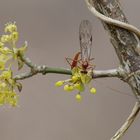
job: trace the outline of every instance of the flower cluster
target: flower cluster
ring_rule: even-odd
[[[16,93],[16,88],[20,91],[22,86],[21,84],[16,82],[13,77],[12,66],[12,60],[16,60],[18,63],[18,69],[21,69],[23,65],[23,63],[19,57],[19,53],[24,53],[26,49],[26,45],[22,46],[21,48],[17,48],[16,45],[17,40],[18,42],[19,34],[17,30],[17,27],[15,23],[9,23],[5,25],[4,33],[1,37],[0,35],[0,105],[9,104],[12,106],[16,106],[17,104],[18,99],[18,95]]]
[[[56,82],[55,86],[56,85],[58,87],[62,86],[63,85],[64,85],[64,89],[65,91],[69,91],[70,92],[74,90],[78,90],[78,92],[75,97],[77,101],[81,101],[82,100],[81,91],[82,93],[85,89],[85,86],[90,84],[90,83],[92,79],[92,71],[88,71],[87,73],[82,73],[82,69],[78,67],[74,67],[72,70],[72,74],[71,79],[63,80],[65,81],[60,81]],[[94,94],[96,93],[96,89],[94,87],[90,87],[90,93]]]
[[[2,72],[0,76],[0,105],[7,104],[7,103],[13,106],[16,106],[17,104],[18,95],[16,93],[14,89],[16,87],[16,83],[12,77],[12,72],[9,68],[9,70],[5,71]]]

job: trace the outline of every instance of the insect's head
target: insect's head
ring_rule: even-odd
[[[88,61],[83,61],[82,63],[82,67],[85,71],[87,69],[89,65]]]

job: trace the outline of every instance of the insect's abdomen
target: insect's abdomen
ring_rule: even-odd
[[[73,60],[71,65],[71,69],[72,69],[77,66],[78,61],[79,57],[79,55],[82,53],[78,52],[75,56]]]

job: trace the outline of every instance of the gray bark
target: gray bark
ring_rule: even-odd
[[[139,102],[140,100],[140,71],[139,73],[140,65],[140,61],[139,37],[137,36],[133,33],[128,31],[128,30],[109,24],[102,22],[106,31],[109,33],[110,39],[111,42],[114,47],[115,50],[120,62],[120,68],[122,68],[123,72],[122,76],[123,74],[122,80],[128,83],[132,89],[134,94],[138,100]],[[125,15],[122,10],[122,9],[118,0],[91,0],[91,2],[98,11],[107,16],[120,21],[128,23],[128,21]]]

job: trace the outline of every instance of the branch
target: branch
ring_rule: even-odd
[[[21,61],[23,61],[26,65],[32,69],[36,69],[37,66],[34,64],[32,62],[29,58],[25,57],[24,55],[19,52],[18,56],[20,57]]]
[[[86,0],[88,7],[92,13],[100,19],[101,19],[105,29],[106,30],[108,31],[110,36],[110,40],[115,49],[117,54],[120,61],[120,64],[122,68],[125,73],[123,78],[121,78],[121,79],[129,84],[137,100],[140,102],[140,77],[140,73],[136,72],[140,70],[140,40],[139,42],[140,36],[140,30],[139,30],[135,27],[129,24],[124,14],[118,1],[119,0],[111,0],[113,1],[107,0]],[[126,78],[129,77],[131,78]]]
[[[44,75],[48,73],[52,73],[61,74],[71,75],[71,70],[62,68],[53,68],[45,66],[36,66],[36,69],[32,69],[31,71],[17,75],[15,75],[14,79],[17,80],[21,80],[29,78],[35,75],[40,73]]]
[[[111,139],[112,140],[117,140],[121,138],[125,133],[131,125],[135,119],[138,114],[140,110],[140,106],[139,102],[136,102],[136,103],[131,113],[128,118],[127,118],[125,122],[121,127]]]
[[[64,74],[68,75],[72,75],[72,73],[70,69],[59,68],[55,68],[44,66],[46,65],[41,66],[37,66],[37,65],[32,63],[32,61],[28,58],[24,56],[20,55],[22,56],[20,56],[22,61],[29,67],[32,69],[28,72],[17,75],[13,78],[16,80],[21,80],[32,77],[33,76],[39,73],[43,74],[44,75],[49,73]],[[121,69],[111,69],[109,70],[93,70],[93,74],[92,78],[95,78],[93,79],[97,78],[112,77],[118,77],[116,78],[122,77],[122,74]]]
[[[106,23],[119,27],[120,27],[129,31],[133,32],[134,33],[140,38],[140,30],[134,26],[130,24],[123,22],[122,22],[118,20],[113,19],[104,15],[97,11],[95,7],[94,8],[94,3],[92,3],[92,6],[90,0],[85,0],[86,3],[90,11],[98,18]],[[139,48],[140,50],[140,46],[138,46]],[[140,55],[140,52],[138,52],[139,53]]]
[[[128,83],[132,89],[135,96],[138,100],[135,105],[132,111],[132,112],[128,118],[122,126],[117,132],[111,139],[112,140],[116,140],[120,139],[131,125],[135,119],[139,112],[140,108],[140,75],[139,71],[140,67],[140,41],[139,43],[140,35],[140,31],[135,27],[129,24],[121,8],[118,0],[111,0],[113,1],[107,0],[85,0],[88,7],[91,12],[101,20],[104,26],[105,30],[107,30],[109,33],[111,39],[110,40],[115,49],[117,54],[120,61],[121,67],[123,72],[125,72],[121,75],[123,76],[122,80]]]
[[[109,70],[93,70],[93,76],[91,77],[95,78],[99,78],[112,77],[117,77],[117,78],[121,77],[121,75],[122,73],[120,69],[111,69]]]

